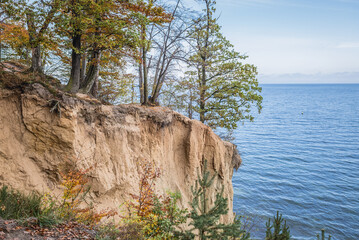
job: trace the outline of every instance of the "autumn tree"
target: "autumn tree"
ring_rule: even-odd
[[[127,57],[128,48],[126,53],[122,53],[117,49],[111,49],[113,50],[104,51],[100,59],[101,69],[99,73],[97,94],[97,98],[105,102],[113,104],[124,103],[134,103],[137,99],[137,87],[135,84],[135,75],[129,72],[127,62],[131,61],[131,57]]]
[[[178,86],[177,92],[183,91],[186,94],[192,94],[186,98],[191,102],[189,107],[193,112],[198,114],[200,121],[207,124],[212,127],[223,127],[229,130],[237,128],[237,122],[246,119],[252,120],[251,108],[256,107],[260,112],[262,99],[260,95],[261,89],[256,78],[257,72],[256,67],[250,64],[241,63],[248,57],[235,51],[233,45],[222,35],[220,26],[217,23],[217,18],[214,17],[215,11],[215,0],[202,0],[205,6],[203,15],[194,20],[193,28],[189,32],[190,43],[193,50],[193,54],[188,61],[189,70],[184,79]]]
[[[88,28],[88,26],[92,19],[91,18],[88,13],[89,10],[94,7],[93,2],[86,0],[67,0],[66,3],[61,11],[62,13],[57,22],[57,31],[60,37],[60,38],[64,39],[68,38],[70,40],[71,58],[71,69],[70,78],[65,89],[66,90],[74,93],[79,91],[80,86],[80,82],[81,58],[81,54],[82,50],[81,46],[82,42],[82,37],[85,32]]]
[[[72,92],[78,92],[89,93],[93,88],[97,86],[101,63],[101,56],[105,51],[110,51],[112,55],[115,54],[119,57],[123,56],[126,49],[128,55],[133,55],[132,50],[136,47],[138,42],[137,37],[138,32],[134,30],[140,21],[157,21],[157,18],[150,18],[152,15],[161,14],[161,8],[157,7],[145,8],[142,1],[124,1],[110,0],[112,1],[98,0],[93,1],[87,0],[69,1],[73,4],[68,6],[69,8],[67,12],[71,12],[71,15],[63,15],[62,23],[65,23],[64,28],[70,29],[70,37],[72,40],[72,67],[70,80],[66,89]],[[143,16],[144,12],[148,15]],[[86,74],[80,74],[85,72],[86,70]]]
[[[43,53],[42,48],[45,44],[47,48],[51,48],[52,43],[52,34],[49,32],[55,17],[64,1],[60,0],[46,0],[36,1],[14,0],[6,0],[1,6],[1,11],[7,13],[12,22],[11,24],[17,27],[11,28],[15,31],[19,31],[18,27],[26,29],[28,36],[27,38],[21,38],[23,44],[30,48],[32,53],[30,70],[39,73],[43,73],[43,58],[42,60]],[[10,31],[7,36],[11,36]]]
[[[26,29],[18,23],[11,21],[4,21],[0,23],[0,46],[1,50],[0,52],[1,56],[0,59],[6,58],[10,58],[14,56],[19,58],[26,63],[30,62],[29,61],[29,53],[27,44],[28,40],[28,35]],[[3,49],[7,49],[6,57],[3,53]]]
[[[132,13],[137,11],[137,4],[130,3],[129,1],[114,1],[96,0],[97,7],[95,11],[89,12],[94,22],[90,27],[88,31],[91,34],[87,34],[85,40],[89,47],[87,50],[89,53],[87,72],[80,86],[80,91],[84,93],[89,93],[90,91],[96,89],[92,93],[94,96],[98,85],[99,70],[102,60],[110,59],[113,64],[120,65],[122,57],[132,55],[137,43],[137,36],[134,30],[134,22],[131,16]],[[105,58],[101,58],[101,54],[107,54]],[[105,75],[105,71],[101,74]]]

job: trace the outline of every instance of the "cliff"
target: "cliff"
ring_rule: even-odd
[[[76,96],[61,94],[54,95],[39,83],[35,83],[11,89],[0,88],[0,185],[5,184],[19,190],[49,192],[58,196],[60,192],[59,184],[60,180],[59,172],[64,163],[69,162],[79,168],[84,169],[92,166],[96,166],[90,173],[92,187],[91,196],[98,209],[110,208],[118,209],[119,205],[129,198],[129,193],[136,193],[138,188],[138,174],[136,162],[145,159],[153,160],[164,172],[156,187],[158,191],[179,191],[182,195],[181,206],[188,208],[191,195],[190,187],[197,178],[197,169],[202,167],[203,159],[208,159],[208,168],[216,177],[210,194],[212,203],[216,194],[224,185],[224,196],[228,198],[230,211],[224,220],[233,219],[232,207],[233,193],[232,182],[233,168],[239,166],[241,162],[235,146],[228,142],[222,141],[210,128],[196,120],[192,120],[167,108],[157,107],[144,107],[136,105],[122,105],[118,106],[102,105],[96,100],[80,94]]]

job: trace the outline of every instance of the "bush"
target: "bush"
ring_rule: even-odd
[[[126,202],[125,204],[128,210],[128,214],[124,218],[124,223],[130,226],[138,224],[141,228],[143,235],[146,239],[173,239],[175,230],[178,226],[186,221],[186,210],[180,210],[177,205],[177,202],[181,197],[179,193],[173,193],[169,192],[163,196],[156,193],[154,189],[157,180],[161,175],[160,169],[155,166],[154,162],[146,160],[138,162],[138,169],[140,177],[139,188],[139,194],[132,194],[133,201]]]
[[[88,181],[87,174],[91,169],[91,168],[84,170],[70,170],[65,174],[61,174],[63,179],[60,185],[64,188],[62,197],[62,201],[58,208],[58,213],[61,219],[68,221],[73,221],[81,223],[88,225],[94,225],[100,222],[103,218],[107,218],[113,216],[118,213],[114,211],[103,211],[98,213],[94,211],[94,206],[90,203],[88,205],[86,199],[90,189],[88,185]],[[88,207],[83,207],[86,203]]]
[[[27,195],[8,188],[7,186],[3,186],[0,191],[0,216],[4,219],[11,219],[26,220],[27,218],[34,217],[36,218],[36,223],[41,226],[49,226],[54,225],[62,221],[72,221],[82,223],[88,225],[93,226],[101,221],[101,219],[118,214],[114,211],[109,211],[95,212],[93,204],[86,204],[86,198],[90,188],[87,186],[88,180],[86,175],[90,169],[85,170],[73,170],[69,171],[65,174],[61,174],[63,179],[61,183],[63,187],[62,201],[59,201],[48,194],[40,194],[33,192]]]

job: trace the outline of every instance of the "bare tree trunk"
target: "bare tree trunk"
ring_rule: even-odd
[[[190,97],[188,107],[188,117],[191,119],[193,119],[193,97],[192,90],[188,90],[190,91]]]
[[[31,70],[32,72],[43,73],[42,61],[41,56],[41,47],[39,43],[37,46],[32,48],[32,59]]]
[[[148,103],[148,71],[147,66],[146,51],[145,47],[143,47],[142,56],[142,61],[143,73],[142,71],[143,77],[143,99],[142,103],[143,105],[147,105]]]
[[[200,120],[203,124],[205,121],[205,100],[206,88],[205,90],[206,84],[206,71],[205,66],[202,66],[201,80],[200,97]]]
[[[41,47],[39,42],[38,41],[38,37],[36,31],[34,16],[34,14],[31,10],[27,10],[26,15],[27,24],[28,30],[29,41],[32,53],[32,58],[30,71],[33,72],[42,73],[43,71],[42,67],[41,52]]]
[[[149,101],[150,101],[151,104],[159,105],[158,103],[158,99],[160,92],[161,89],[163,84],[163,81],[160,81],[160,82],[156,84],[155,88],[153,90],[152,95]]]
[[[81,92],[86,94],[90,93],[93,88],[93,92],[92,93],[93,95],[97,95],[97,86],[94,87],[94,86],[98,80],[99,69],[99,65],[100,57],[101,54],[99,50],[94,50],[92,53],[92,54],[89,67],[87,73],[80,90]]]
[[[144,101],[144,95],[143,80],[142,67],[142,63],[140,63],[139,66],[139,82],[140,98],[140,103],[143,103]]]
[[[72,65],[70,79],[65,89],[66,90],[71,92],[74,93],[78,92],[78,91],[80,87],[81,65],[81,53],[80,55],[81,47],[81,35],[76,33],[74,37],[73,35],[73,41],[72,60]]]
[[[81,64],[80,77],[81,81],[80,79],[80,85],[82,85],[84,81],[86,72],[86,63],[87,63],[86,61],[87,55],[85,51],[81,56]]]
[[[2,62],[2,35],[1,37],[2,33],[2,28],[0,28],[0,62]]]
[[[99,85],[98,87],[99,83],[98,76],[97,76],[92,87],[90,91],[90,93],[92,96],[97,98],[98,96],[98,91]]]
[[[201,69],[201,73],[200,104],[200,120],[203,124],[206,121],[205,116],[206,98],[205,100],[207,90],[206,87],[207,80],[206,71],[206,65],[208,60],[207,56],[208,56],[209,43],[210,25],[211,24],[210,19],[211,19],[210,14],[210,2],[206,0],[205,2],[206,4],[206,21],[207,21],[206,25],[206,29],[204,43],[204,51],[201,55],[202,60]]]

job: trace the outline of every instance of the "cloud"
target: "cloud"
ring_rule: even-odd
[[[339,44],[336,48],[359,48],[359,42],[347,42]]]

